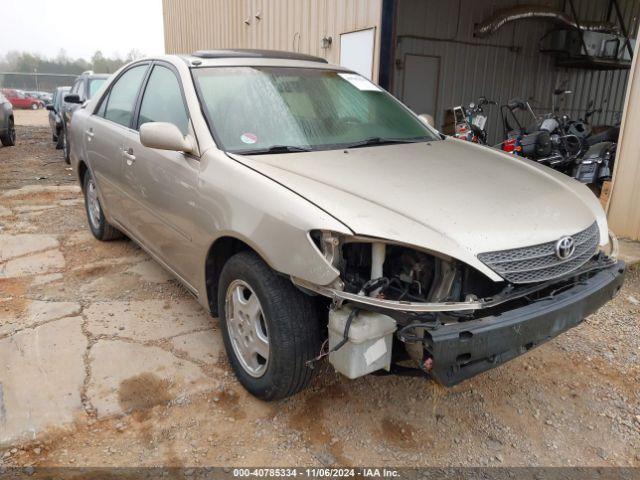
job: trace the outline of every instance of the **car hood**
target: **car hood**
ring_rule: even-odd
[[[304,197],[335,217],[357,234],[387,239],[439,252],[470,263],[489,274],[476,257],[478,253],[522,247],[556,240],[584,229],[598,219],[606,242],[606,221],[597,200],[584,186],[546,167],[484,147],[457,140],[447,139],[442,141],[326,151],[233,157]]]

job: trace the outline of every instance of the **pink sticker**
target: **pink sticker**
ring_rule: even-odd
[[[243,143],[248,144],[253,144],[257,142],[257,137],[255,134],[251,133],[243,133],[240,138]]]

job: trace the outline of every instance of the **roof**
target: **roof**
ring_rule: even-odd
[[[91,71],[86,71],[82,73],[77,77],[89,78],[88,79],[102,78],[106,78],[110,77],[111,74],[105,73],[94,73]]]
[[[322,63],[328,63],[326,59],[320,57],[293,52],[273,50],[253,49],[218,49],[216,50],[200,50],[193,53],[192,57],[207,59],[251,58],[279,59],[288,60],[295,60],[308,61]]]

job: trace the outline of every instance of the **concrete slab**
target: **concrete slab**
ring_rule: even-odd
[[[77,315],[81,312],[81,307],[78,303],[72,302],[59,302],[32,300],[27,305],[24,314],[18,317],[14,316],[0,310],[0,336],[9,334],[17,329],[21,329],[31,327],[35,325],[61,318]]]
[[[59,280],[63,278],[63,273],[54,273],[52,274],[47,274],[34,277],[30,285],[34,287],[39,286],[43,285]]]
[[[212,364],[216,363],[224,352],[224,346],[221,332],[217,329],[211,329],[211,330],[195,332],[176,337],[171,340],[172,347],[177,351],[186,354],[190,358],[208,364]]]
[[[13,210],[18,213],[24,213],[39,212],[50,209],[57,208],[57,205],[52,205],[17,205],[13,207]]]
[[[0,262],[13,258],[58,247],[59,243],[55,236],[49,235],[27,234],[9,235],[3,233],[0,237]]]
[[[57,205],[64,206],[72,206],[84,204],[84,200],[81,196],[80,198],[74,199],[64,199],[59,201]]]
[[[146,346],[135,343],[115,340],[100,340],[91,348],[90,357],[92,368],[91,378],[87,390],[87,396],[91,404],[96,410],[99,419],[122,414],[129,411],[144,410],[157,405],[165,405],[172,400],[200,392],[214,390],[213,380],[205,376],[199,367],[192,363],[178,358],[169,352],[154,346]]]
[[[211,328],[213,320],[200,306],[195,300],[174,302],[160,300],[101,302],[94,303],[84,309],[88,330],[94,335],[106,335],[129,338],[139,341],[151,341],[169,338],[194,331]]]
[[[73,245],[97,241],[93,236],[87,226],[87,228],[73,233],[67,236],[65,240],[65,245]]]
[[[6,191],[2,193],[2,196],[6,198],[10,198],[43,193],[80,193],[81,191],[79,186],[65,185],[58,186],[48,185],[27,185],[20,188]]]
[[[8,208],[1,205],[0,206],[0,217],[8,216],[12,215],[12,211]]]
[[[126,257],[120,257],[108,258],[86,263],[82,265],[75,267],[71,270],[72,272],[85,271],[90,271],[103,268],[105,267],[109,267],[137,262],[140,260],[140,257],[132,256],[128,256]],[[94,238],[93,241],[98,242]]]
[[[33,439],[39,433],[50,427],[59,427],[71,423],[82,408],[80,393],[85,375],[83,356],[88,342],[81,331],[81,317],[70,317],[30,330],[26,330],[6,339],[0,340],[0,419],[0,446],[9,445],[21,440]]]
[[[141,262],[126,270],[126,273],[132,273],[140,276],[141,280],[152,283],[165,283],[173,277],[156,262],[152,260],[146,260],[148,261]]]
[[[51,250],[23,257],[13,259],[6,262],[0,266],[0,278],[16,278],[49,273],[61,270],[65,267],[65,260],[62,254],[59,250]]]
[[[619,239],[619,258],[624,261],[628,265],[634,265],[640,263],[640,242],[624,239]]]

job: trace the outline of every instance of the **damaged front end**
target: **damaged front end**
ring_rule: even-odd
[[[329,232],[313,231],[311,238],[330,264],[340,272],[340,277],[329,286],[314,285],[297,278],[292,279],[301,288],[330,298],[332,302],[329,318],[329,360],[337,370],[351,378],[382,370],[394,373],[427,374],[447,387],[501,364],[533,348],[578,324],[614,296],[622,286],[625,269],[624,263],[617,261],[617,242],[612,233],[608,253],[599,249],[596,224],[572,237],[574,250],[568,258],[558,258],[556,242],[477,256],[505,280],[494,282],[475,269],[453,258],[413,247],[357,236],[342,236]]]

